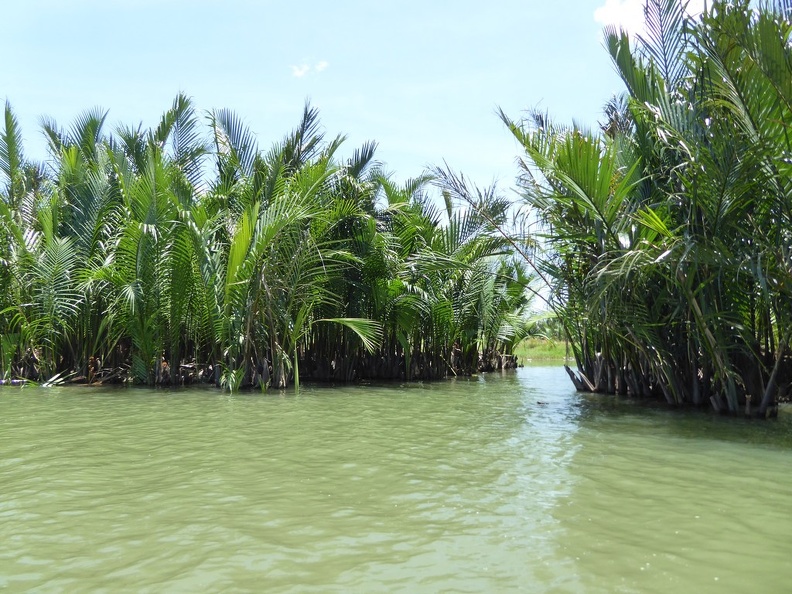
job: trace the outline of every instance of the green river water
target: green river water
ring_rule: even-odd
[[[792,592],[792,415],[783,411],[778,421],[762,422],[672,411],[574,393],[562,368],[536,367],[512,372],[429,384],[304,388],[299,392],[229,395],[208,388],[173,391],[75,388],[0,388],[0,590],[16,592],[663,592]]]

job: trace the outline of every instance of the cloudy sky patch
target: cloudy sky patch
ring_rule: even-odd
[[[614,26],[619,27],[632,35],[645,33],[644,20],[644,0],[607,0],[594,11],[594,20],[602,26]],[[690,0],[687,9],[688,13],[695,16],[703,12],[705,0]]]

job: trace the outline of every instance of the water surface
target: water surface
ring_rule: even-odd
[[[513,373],[427,384],[305,388],[298,393],[224,395],[210,388],[175,391],[74,388],[42,389],[0,388],[0,587],[10,591],[271,592],[516,592],[787,592],[792,582],[792,414],[771,422],[745,421],[640,406],[628,401],[575,394],[560,368],[526,368]]]

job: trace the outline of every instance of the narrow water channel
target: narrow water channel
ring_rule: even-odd
[[[682,413],[574,393],[562,369],[550,367],[429,384],[304,388],[298,393],[225,395],[212,389],[185,390],[0,388],[0,591],[271,592],[748,592],[788,592],[792,579],[792,413],[771,422],[724,419],[701,413]]]

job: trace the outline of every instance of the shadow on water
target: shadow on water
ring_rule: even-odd
[[[654,434],[661,432],[671,436],[701,440],[717,440],[744,444],[763,445],[778,449],[792,450],[792,409],[781,407],[778,418],[767,420],[721,415],[705,409],[679,408],[671,407],[661,402],[649,402],[615,396],[590,394],[576,394],[576,401],[570,404],[577,412],[576,418],[580,424],[590,429],[617,430],[640,434],[650,428]]]
[[[792,487],[792,417],[784,410],[777,420],[763,421],[725,417],[698,410],[681,410],[618,397],[575,393],[570,386],[550,381],[547,370],[529,370],[522,376],[528,387],[525,394],[544,392],[547,403],[544,407],[562,422],[577,427],[568,446],[574,450],[564,470],[569,474],[569,487],[549,512],[556,521],[555,543],[559,556],[569,562],[570,572],[563,584],[563,588],[588,592],[748,591],[783,592],[792,578],[792,563],[788,554],[788,535],[792,530],[792,518],[785,512]]]

